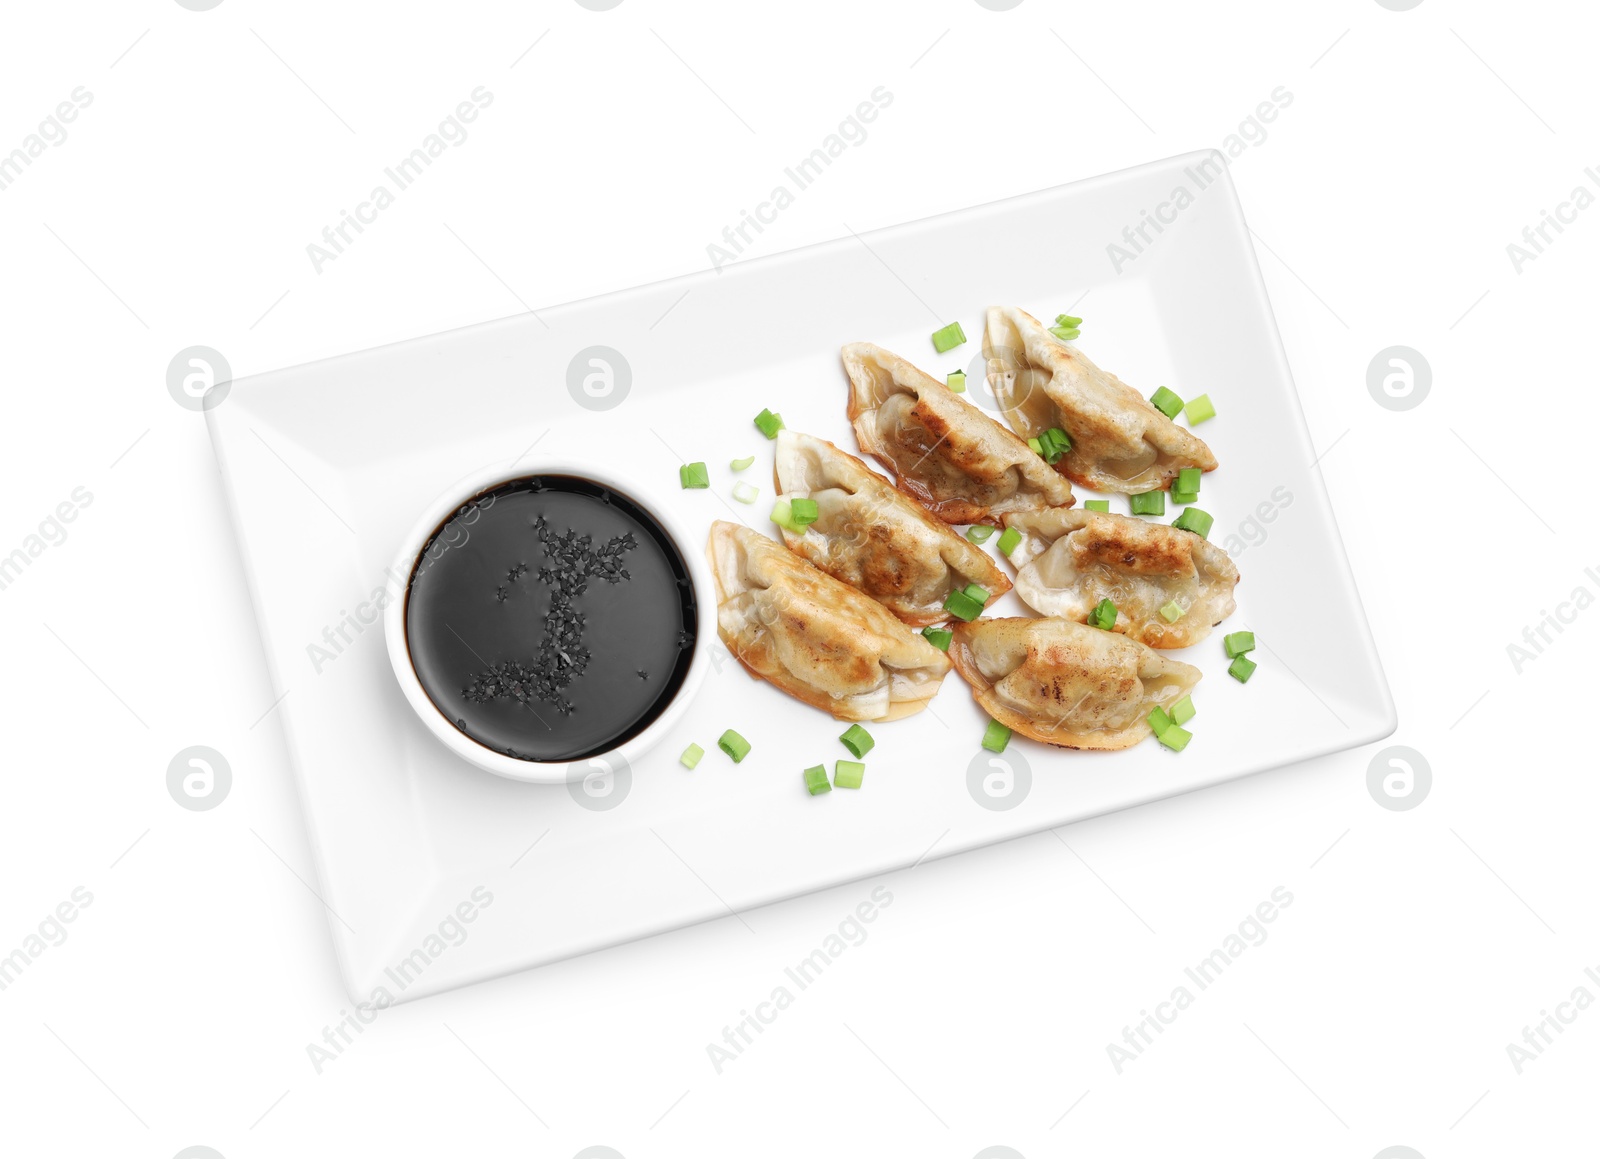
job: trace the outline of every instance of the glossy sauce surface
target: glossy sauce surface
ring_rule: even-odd
[[[687,673],[698,628],[698,614],[686,564],[667,534],[650,515],[625,495],[589,480],[551,475],[516,480],[485,493],[456,511],[430,538],[413,573],[406,604],[406,637],[416,674],[431,700],[463,733],[491,749],[530,761],[578,760],[613,748],[647,728],[673,698]]]

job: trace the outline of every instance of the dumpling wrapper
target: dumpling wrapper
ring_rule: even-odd
[[[1009,558],[1019,568],[1014,588],[1022,601],[1039,614],[1086,622],[1091,610],[1103,599],[1110,599],[1120,612],[1113,630],[1154,648],[1182,648],[1198,642],[1235,610],[1234,587],[1241,576],[1227,552],[1192,532],[1131,517],[1087,510],[1054,509],[1005,516],[1006,526],[1019,532],[1021,540]],[[1184,612],[1171,624],[1158,611],[1172,601]]]
[[[1181,468],[1215,469],[1218,463],[1206,443],[1176,424],[1130,386],[1094,365],[1080,350],[1057,339],[1032,316],[1014,307],[990,307],[987,313],[984,351],[990,387],[1011,427],[1026,439],[1055,426],[1066,432],[1073,446],[1055,466],[1078,485],[1102,491],[1130,494],[1167,488]]]
[[[841,354],[851,385],[848,414],[861,449],[895,474],[898,487],[946,523],[999,525],[999,517],[1007,512],[1073,504],[1071,485],[1010,431],[903,358],[868,342],[844,346]]]
[[[1126,637],[1064,619],[988,618],[955,626],[949,655],[959,673],[972,687],[975,700],[992,719],[1031,739],[1073,749],[1112,750],[1130,747],[1153,733],[1146,717],[1156,705],[1168,710],[1198,684],[1202,672]]]
[[[1011,582],[988,553],[951,530],[854,456],[819,438],[786,429],[778,433],[775,460],[776,483],[782,498],[808,497],[817,503],[819,517],[801,533],[782,529],[786,545],[824,571],[878,601],[906,623],[921,627],[949,619],[942,603],[951,592],[976,582],[990,592],[990,603],[1012,588]]]
[[[766,535],[720,520],[712,524],[707,549],[716,588],[718,632],[723,642],[753,676],[766,680],[796,698],[844,721],[888,721],[915,714],[933,698],[950,667],[949,658],[874,600],[821,571]]]

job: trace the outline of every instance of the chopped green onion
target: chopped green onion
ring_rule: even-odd
[[[1172,486],[1172,490],[1181,492],[1198,494],[1201,486],[1202,470],[1196,467],[1180,469]]]
[[[970,622],[978,617],[984,609],[984,601],[975,598],[960,589],[949,593],[943,604],[944,609],[954,617],[965,622]]]
[[[1184,609],[1177,604],[1176,601],[1170,601],[1159,609],[1159,614],[1169,623],[1174,623],[1184,615]]]
[[[735,472],[739,472],[749,468],[755,461],[754,455],[740,459],[730,461],[730,469]]]
[[[976,600],[986,603],[990,596],[990,594],[986,588],[976,583],[969,583],[964,590],[967,595]]]
[[[1027,444],[1032,452],[1036,454],[1042,454],[1042,445],[1038,437],[1031,437],[1027,439]]]
[[[680,757],[680,763],[685,767],[692,770],[697,766],[704,754],[703,748],[697,744],[691,743],[683,752]]]
[[[1182,751],[1192,738],[1192,734],[1176,724],[1172,724],[1163,732],[1158,735],[1157,739],[1161,745],[1175,752]]]
[[[1202,538],[1206,538],[1214,522],[1213,517],[1208,513],[1197,507],[1190,506],[1185,508],[1178,518],[1173,523],[1174,527],[1193,532]]]
[[[1173,490],[1169,494],[1174,505],[1182,506],[1194,504],[1198,499],[1198,493],[1188,492]]]
[[[973,525],[966,531],[966,538],[972,543],[981,545],[987,541],[993,533],[994,528],[987,525]]]
[[[1151,727],[1153,732],[1158,738],[1175,724],[1174,722],[1160,706],[1154,706],[1147,717],[1147,722]]]
[[[1082,318],[1077,317],[1065,314],[1058,314],[1055,320],[1055,324],[1060,327],[1067,328],[1075,328],[1081,326]]]
[[[1022,536],[1015,528],[1008,527],[1004,531],[997,542],[997,546],[1002,554],[1009,557],[1021,542]]]
[[[921,634],[935,647],[947,653],[954,634],[948,630],[931,627],[923,628]]]
[[[1252,631],[1240,631],[1225,635],[1223,641],[1225,653],[1231,660],[1256,649],[1256,642]]]
[[[781,415],[764,408],[755,418],[754,422],[757,427],[769,440],[775,438],[778,431],[784,429],[784,425]]]
[[[796,525],[793,521],[791,500],[780,498],[775,503],[770,516],[771,521],[785,529],[800,534],[804,534],[804,525]]]
[[[935,331],[931,336],[935,350],[939,353],[944,353],[966,342],[966,337],[959,322],[953,322]]]
[[[1182,725],[1194,717],[1196,713],[1191,697],[1187,695],[1175,703],[1169,711],[1172,722],[1176,725]]]
[[[1110,509],[1110,504],[1108,500],[1089,500],[1084,503],[1084,509],[1105,513],[1109,513]]]
[[[947,386],[953,393],[963,393],[966,388],[966,375],[964,371],[959,370],[950,372],[947,376]]]
[[[736,500],[746,504],[753,504],[760,494],[759,488],[747,483],[739,482],[733,489],[733,495]]]
[[[1118,617],[1118,610],[1114,603],[1108,598],[1103,598],[1089,614],[1089,625],[1108,631],[1114,627]]]
[[[1131,513],[1135,515],[1162,515],[1165,511],[1165,492],[1157,490],[1139,494],[1133,494],[1129,496],[1130,508]]]
[[[709,487],[709,478],[707,466],[704,462],[695,462],[680,466],[680,482],[683,489],[703,489]]]
[[[1170,419],[1174,418],[1185,405],[1183,399],[1165,386],[1160,386],[1149,400],[1155,407]]]
[[[996,753],[1004,752],[1013,731],[1006,726],[992,719],[987,723],[981,743],[983,749]]]
[[[802,497],[797,497],[790,500],[790,520],[796,527],[803,527],[815,522],[819,514],[818,506],[815,500]]]
[[[751,747],[748,741],[735,731],[730,729],[724,732],[717,742],[719,748],[733,760],[736,764],[741,762],[750,751]]]
[[[1072,341],[1078,338],[1080,334],[1079,328],[1071,327],[1054,326],[1049,328],[1049,332],[1062,341]]]
[[[1061,428],[1051,428],[1041,433],[1038,439],[1040,446],[1040,453],[1050,465],[1054,465],[1063,455],[1071,450],[1071,440]]]
[[[833,781],[835,787],[842,788],[857,789],[861,787],[864,774],[864,764],[859,762],[842,760],[836,760]]]
[[[853,724],[837,739],[858,759],[863,758],[874,746],[875,742],[871,735],[858,724]]]
[[[1191,426],[1207,420],[1215,416],[1217,412],[1207,393],[1186,402],[1184,409],[1185,416]]]
[[[1247,683],[1256,668],[1257,664],[1241,654],[1233,660],[1228,669],[1229,674],[1241,683]]]
[[[819,765],[804,770],[804,781],[807,792],[814,796],[831,791],[831,786],[825,766]]]

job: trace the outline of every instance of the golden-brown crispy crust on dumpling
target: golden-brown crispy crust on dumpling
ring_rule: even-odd
[[[1241,577],[1224,549],[1187,530],[1126,516],[1080,509],[1055,509],[1005,516],[1005,524],[1022,536],[1009,558],[1018,570],[1015,588],[1019,597],[1037,613],[1084,622],[1101,599],[1110,599],[1120,612],[1113,630],[1154,648],[1183,648],[1198,642],[1235,609],[1233,590]],[[1182,614],[1170,624],[1159,611],[1174,602]]]
[[[1218,464],[1209,447],[1198,437],[1180,427],[1126,383],[1095,365],[1077,347],[1057,339],[1036,319],[1018,308],[995,306],[987,311],[984,345],[990,387],[1012,429],[1026,439],[1054,426],[1064,430],[1073,446],[1056,464],[1056,469],[1080,485],[1097,490],[1129,494],[1167,488],[1183,467],[1213,471]]]
[[[1168,709],[1197,685],[1201,671],[1120,635],[1059,618],[1000,618],[955,625],[949,656],[960,675],[972,686],[974,699],[992,719],[1029,738],[1061,747],[1094,750],[1115,750],[1130,747],[1153,733],[1146,718],[1153,707]]]
[[[818,503],[818,519],[799,532],[782,529],[786,545],[822,570],[877,600],[908,624],[924,627],[950,618],[942,605],[951,592],[977,582],[991,594],[986,605],[1010,590],[1011,582],[986,552],[952,530],[854,456],[823,439],[787,429],[779,432],[775,456],[775,483],[782,498],[808,497]]]
[[[718,634],[751,675],[768,681],[798,699],[843,720],[888,721],[919,712],[933,698],[950,666],[947,656],[869,597],[824,573],[768,537],[745,527],[722,521],[713,523],[706,548],[716,588]]]
[[[843,347],[842,356],[851,387],[847,412],[861,449],[895,474],[898,487],[947,524],[998,524],[1004,512],[1073,504],[1071,486],[1012,432],[901,357],[870,343],[853,343]]]

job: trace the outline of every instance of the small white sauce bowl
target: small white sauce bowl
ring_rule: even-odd
[[[444,491],[423,510],[398,549],[391,574],[406,577],[406,591],[384,609],[384,628],[389,658],[401,690],[421,721],[440,742],[461,758],[490,773],[518,781],[553,784],[581,781],[598,766],[609,769],[622,762],[632,765],[666,736],[686,711],[705,676],[716,622],[715,594],[704,551],[696,550],[687,529],[669,509],[649,498],[649,491],[611,467],[558,459],[540,459],[532,462],[502,463],[476,470]],[[553,475],[586,479],[626,496],[657,521],[675,546],[689,574],[697,607],[696,639],[688,672],[671,700],[645,729],[612,749],[572,761],[535,761],[513,757],[485,746],[458,729],[430,699],[415,670],[407,642],[406,617],[410,586],[421,551],[454,513],[482,495],[517,479]]]

